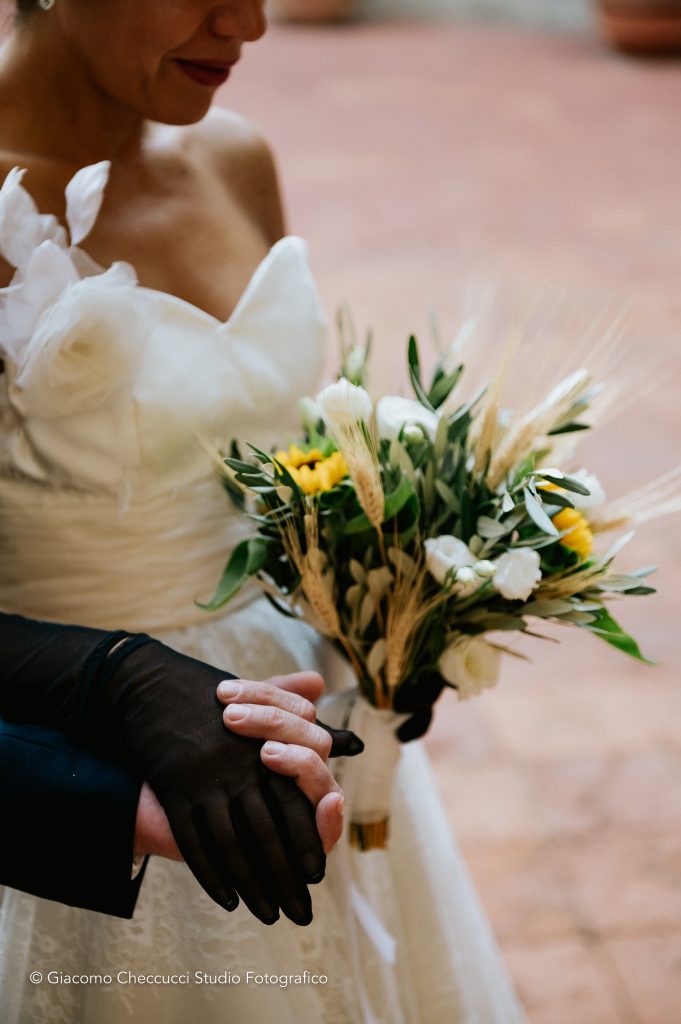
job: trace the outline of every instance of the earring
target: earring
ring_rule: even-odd
[[[55,0],[38,0],[38,5],[43,11],[47,11],[51,9],[55,4]]]

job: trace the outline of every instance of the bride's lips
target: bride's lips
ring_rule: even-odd
[[[188,77],[202,85],[215,88],[223,84],[229,76],[231,67],[237,61],[193,60],[176,58],[175,62],[178,66]]]

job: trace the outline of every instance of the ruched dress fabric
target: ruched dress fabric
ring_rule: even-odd
[[[94,222],[107,178],[106,164],[78,172],[69,196],[70,239],[52,217],[40,215],[16,172],[0,191],[0,252],[18,270],[11,286],[0,294],[0,341],[5,365],[0,408],[0,608],[43,619],[151,633],[178,650],[250,679],[309,667],[322,671],[330,694],[355,684],[341,656],[307,626],[279,616],[253,584],[217,615],[200,611],[194,600],[210,596],[230,548],[249,531],[225,495],[203,441],[247,440],[264,447],[296,436],[296,400],[316,391],[323,365],[326,323],[301,239],[289,235],[275,244],[253,275],[231,318],[225,324],[179,298],[139,286],[129,265],[99,268],[75,245]],[[185,865],[152,857],[132,921],[104,916],[5,889],[0,909],[0,1004],[3,1024],[186,1024],[444,1024],[519,1024],[525,1019],[464,863],[451,837],[422,745],[418,740],[404,747],[395,789],[389,850],[358,853],[343,840],[329,857],[326,879],[313,888],[314,923],[303,929],[284,919],[267,928],[240,906],[229,915],[207,898]],[[113,982],[64,983],[65,975],[111,976]],[[31,971],[43,972],[42,984],[30,983]],[[134,976],[159,976],[156,981],[135,982]]]

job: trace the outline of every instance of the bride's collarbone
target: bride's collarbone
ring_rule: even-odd
[[[196,169],[195,162],[180,158],[139,170],[113,166],[98,220],[81,246],[104,268],[119,260],[134,266],[140,286],[177,296],[224,322],[229,318],[252,275],[271,247],[271,240],[251,209],[239,200],[238,189],[211,169]],[[64,190],[69,178],[68,169],[54,166],[51,175],[41,160],[40,166],[29,167],[24,183],[42,213],[53,213],[63,224],[65,211]],[[8,284],[14,271],[0,261],[0,287]],[[7,161],[0,156],[0,170],[6,173],[17,163]]]
[[[103,266],[122,260],[134,265],[140,286],[173,294],[204,310],[219,320],[226,320],[231,314],[255,270],[270,249],[270,242],[259,227],[233,202],[212,203],[207,199],[187,200],[183,197],[148,198],[139,197],[117,210],[113,204],[96,225],[85,244],[90,255]]]

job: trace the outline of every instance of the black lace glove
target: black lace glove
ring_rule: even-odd
[[[326,860],[314,821],[314,808],[292,780],[268,771],[259,759],[260,741],[234,735],[225,729],[215,691],[219,680],[235,676],[181,655],[147,636],[115,633],[31,621],[18,616],[0,615],[0,649],[2,660],[0,712],[12,721],[30,721],[64,729],[88,741],[105,736],[128,754],[135,769],[148,781],[166,810],[177,844],[195,876],[211,897],[228,910],[238,905],[238,892],[253,913],[268,924],[277,920],[279,907],[297,924],[311,921],[311,902],[306,883],[322,880]],[[359,752],[363,746],[350,732],[338,735],[336,754]]]
[[[397,692],[394,703],[395,710],[404,713],[411,713],[411,717],[404,722],[396,731],[396,735],[403,743],[422,737],[429,728],[433,713],[433,706],[444,688],[444,682],[437,672],[430,671],[421,673],[413,687],[407,682],[402,685]]]

